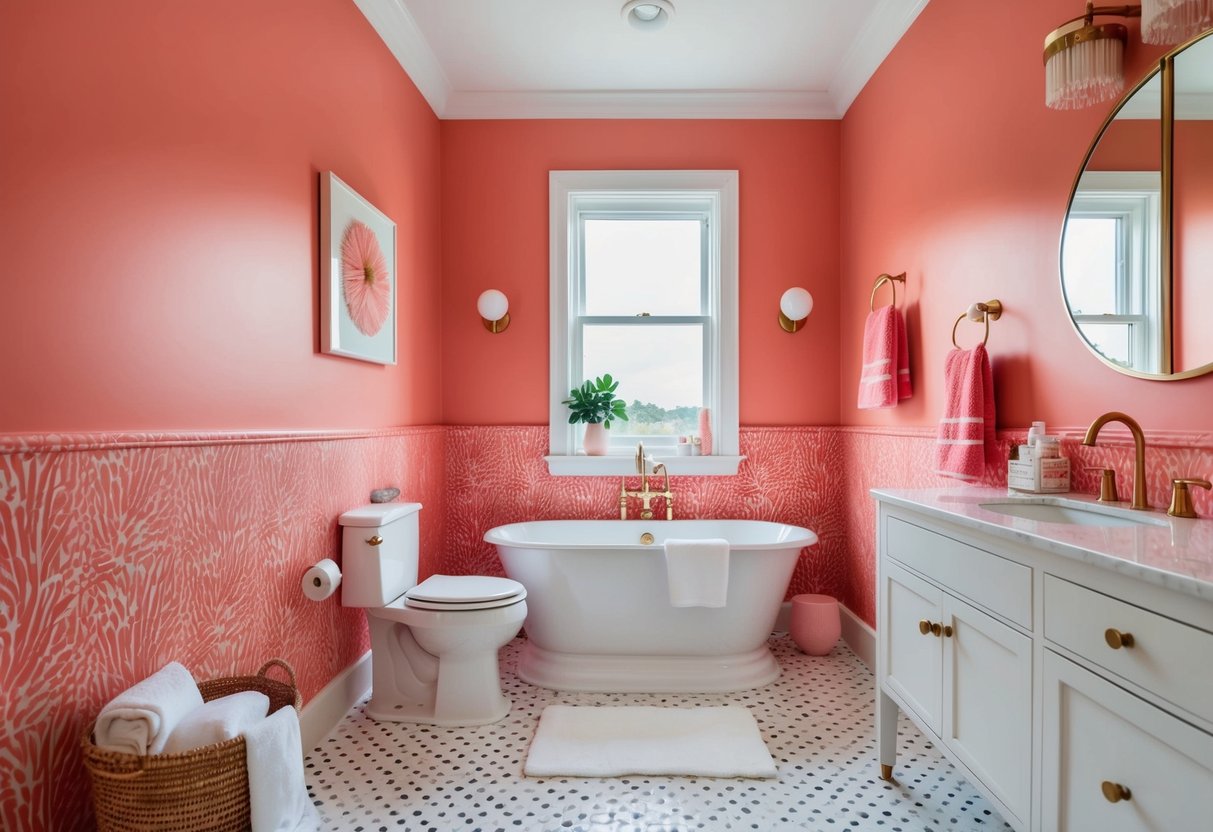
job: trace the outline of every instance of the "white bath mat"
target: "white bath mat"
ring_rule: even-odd
[[[684,775],[688,776],[776,778],[776,767],[762,739],[755,719],[746,707],[735,706],[684,708],[641,706],[581,706],[551,705],[544,709],[524,766],[525,775],[535,777],[567,776],[612,777],[627,775]]]

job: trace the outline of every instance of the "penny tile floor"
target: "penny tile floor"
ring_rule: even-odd
[[[520,639],[506,646],[501,653],[502,683],[514,709],[504,721],[475,728],[445,728],[373,721],[363,713],[363,702],[306,759],[307,786],[327,829],[360,832],[463,830],[472,832],[678,832],[694,830],[868,830],[886,832],[1009,830],[992,806],[902,717],[896,785],[879,780],[873,723],[873,675],[841,642],[829,657],[806,657],[782,634],[769,642],[784,671],[778,681],[759,689],[729,694],[594,694],[557,692],[529,685],[514,675]],[[542,709],[549,704],[691,706],[737,704],[751,708],[779,771],[778,780],[637,776],[618,778],[525,778],[521,769]]]

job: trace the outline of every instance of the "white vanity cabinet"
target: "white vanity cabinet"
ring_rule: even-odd
[[[1158,580],[1141,580],[1066,545],[1038,545],[1035,536],[1050,525],[1027,521],[986,521],[982,511],[963,508],[953,517],[948,504],[917,506],[910,492],[878,492],[877,726],[881,767],[895,778],[897,712],[904,712],[991,801],[1010,825],[1021,832],[1213,831],[1213,592],[1206,599]],[[1098,541],[1146,546],[1145,532],[1103,529]]]
[[[880,567],[880,638],[878,666],[882,690],[984,786],[1011,824],[1026,830],[1031,795],[1032,643],[1029,637],[978,605],[1026,612],[1031,580],[1016,564],[894,517],[886,526],[890,533]],[[892,764],[885,757],[887,739],[895,729],[896,712],[887,701],[881,708],[882,763]],[[989,582],[971,567],[983,560],[987,569],[1011,578],[1009,583]],[[965,601],[951,585],[962,584],[969,593]]]

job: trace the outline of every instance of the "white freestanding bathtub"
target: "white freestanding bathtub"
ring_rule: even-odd
[[[778,523],[746,520],[600,521],[561,520],[517,523],[490,529],[484,540],[496,545],[508,576],[526,586],[528,610],[525,626],[528,641],[522,651],[517,672],[526,682],[558,690],[613,692],[724,692],[763,686],[777,678],[781,670],[766,645],[801,548],[814,544],[818,537],[808,529]],[[690,539],[723,538],[731,542],[726,606],[677,608],[670,604],[663,543],[668,538]],[[651,543],[641,542],[646,532],[654,537]]]

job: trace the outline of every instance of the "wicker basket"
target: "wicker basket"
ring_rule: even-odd
[[[101,750],[93,743],[94,722],[82,737],[84,762],[92,780],[93,802],[99,831],[129,832],[151,830],[173,830],[223,832],[250,829],[250,813],[245,741],[242,737],[181,753],[143,756]],[[198,683],[204,702],[241,691],[258,691],[269,697],[269,713],[286,706],[302,707],[293,669],[282,659],[270,659],[255,676],[227,677]],[[265,673],[275,665],[289,676],[289,683],[268,678]]]

